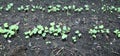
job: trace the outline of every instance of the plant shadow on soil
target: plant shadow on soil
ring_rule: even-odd
[[[97,35],[97,37],[98,38],[94,39],[88,34],[88,30],[94,25],[98,25],[102,24],[106,27],[112,30],[113,30],[116,28],[120,29],[120,19],[118,19],[119,14],[117,13],[110,14],[109,12],[103,13],[99,10],[98,9],[98,13],[94,13],[90,11],[86,12],[77,13],[73,12],[69,12],[72,14],[68,16],[66,12],[62,12],[48,13],[39,11],[33,12],[24,12],[12,11],[8,12],[4,11],[0,12],[0,25],[1,25],[6,22],[13,24],[20,22],[19,26],[20,26],[19,32],[13,38],[9,39],[4,39],[4,38],[1,34],[0,37],[0,56],[120,56],[120,40],[112,33],[111,33],[108,35]],[[72,28],[72,29],[67,40],[66,41],[62,41],[60,37],[56,37],[55,39],[51,36],[48,35],[46,39],[43,39],[41,36],[37,35],[30,37],[32,38],[27,39],[23,38],[25,37],[23,33],[24,32],[40,24],[44,26],[49,26],[49,23],[53,21],[62,25],[66,25]],[[105,4],[117,6],[120,6],[119,1],[107,0],[106,0],[103,2],[96,0],[89,0],[91,1],[85,0],[34,0],[31,2],[28,0],[1,0],[0,4],[4,5],[4,4],[12,2],[15,4],[15,8],[16,7],[22,4],[39,4],[43,6],[54,5],[54,4],[69,5],[74,4],[78,6],[81,6],[86,4],[91,5],[92,3],[96,3],[95,4],[94,6],[91,6],[91,8],[100,9],[101,6]],[[76,29],[81,31],[83,35],[76,43],[72,43],[71,36],[73,36],[74,32]],[[51,41],[52,43],[48,45],[45,44],[46,41]],[[13,41],[10,43],[8,43],[8,40]]]

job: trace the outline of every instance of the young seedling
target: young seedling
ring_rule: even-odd
[[[120,13],[120,7],[118,7],[117,10],[118,13]]]
[[[0,27],[0,34],[4,34],[4,38],[11,38],[14,34],[15,36],[16,31],[17,32],[19,28],[19,26],[15,24],[14,25],[10,25],[9,27],[8,23],[5,23],[4,22],[3,27],[4,28]]]
[[[16,9],[19,11],[20,11],[24,10],[24,6],[22,5]]]
[[[30,9],[30,5],[26,5],[24,9],[22,10],[26,11],[29,11]]]
[[[66,26],[63,26],[62,33],[69,33],[70,32],[70,28]]]
[[[105,29],[104,26],[105,25],[99,25],[101,26],[96,26],[92,29],[89,29],[89,33],[93,36],[92,37],[96,38],[97,37],[96,34],[100,33],[105,34],[109,34],[110,32],[110,30],[109,29]]]
[[[68,35],[67,35],[63,33],[62,36],[62,40],[63,40],[67,39]]]
[[[50,24],[49,33],[51,34],[55,32],[55,22],[51,22]]]
[[[4,10],[3,9],[3,6],[0,6],[0,11]]]
[[[81,37],[82,34],[78,31],[80,30],[76,30],[75,33],[75,35],[76,33],[78,37]]]
[[[72,40],[75,44],[77,41],[77,37],[75,35],[73,38],[72,36]]]
[[[115,29],[117,30],[114,30],[114,33],[118,36],[116,37],[120,38],[120,30],[119,29]]]
[[[60,10],[61,5],[57,5],[55,6],[48,6],[48,13],[53,12],[61,11]]]
[[[67,5],[66,7],[65,5],[62,9],[63,11],[66,10],[67,12],[68,9]]]
[[[83,8],[82,7],[74,9],[75,12],[79,12],[83,11]]]
[[[86,11],[87,10],[88,11],[90,9],[89,6],[90,5],[84,5]]]
[[[27,36],[24,38],[29,38],[31,36],[36,34],[40,34],[42,37],[46,37],[47,33],[48,34],[52,35],[56,37],[58,36],[62,36],[62,40],[67,39],[68,34],[67,36],[67,34],[70,32],[70,28],[66,26],[63,26],[61,29],[60,25],[55,25],[55,22],[51,22],[50,25],[50,27],[45,26],[44,28],[42,25],[36,25],[38,26],[32,29],[34,30],[30,30],[26,32],[23,33]],[[79,34],[78,33],[78,35],[79,35]]]
[[[80,36],[82,35],[79,30],[76,30],[75,33],[76,36],[73,36],[72,39],[73,42],[76,43],[78,37],[82,37]]]
[[[33,30],[29,30],[29,31],[23,33],[27,36],[24,38],[28,38],[33,35],[38,34],[42,35],[44,38],[46,34],[44,33],[43,32],[44,29],[42,25],[37,25],[37,27],[33,27],[35,28]]]
[[[9,3],[5,9],[7,11],[8,11],[12,8],[14,4],[13,3]]]
[[[51,43],[51,41],[46,41],[46,45],[52,44]]]

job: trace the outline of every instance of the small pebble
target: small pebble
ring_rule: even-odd
[[[111,45],[114,43],[110,42]]]
[[[95,45],[99,43],[94,42],[93,44]]]
[[[8,43],[11,43],[13,41],[9,40],[8,39]]]
[[[34,0],[29,0],[31,2]]]
[[[31,42],[29,42],[28,46],[32,46]]]

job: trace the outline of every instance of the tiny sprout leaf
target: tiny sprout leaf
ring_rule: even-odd
[[[12,25],[8,28],[11,30],[18,30],[20,28],[16,25]]]
[[[4,38],[7,38],[9,36],[6,34],[5,33]]]
[[[78,29],[77,31],[75,31],[76,34],[80,33]]]
[[[7,28],[8,27],[8,23],[4,23],[4,27]]]
[[[100,25],[99,28],[102,29],[104,28],[104,25]]]
[[[120,34],[118,34],[119,39],[120,38]]]
[[[80,33],[78,34],[79,38],[82,34]]]
[[[67,35],[66,34],[62,34],[62,38],[63,40],[67,38]]]
[[[91,35],[95,38],[96,38],[96,35]]]
[[[50,25],[50,26],[54,26],[55,24],[55,22],[51,22]]]
[[[46,33],[44,33],[43,32],[42,37],[45,37],[46,35]]]
[[[36,28],[35,29],[34,27],[33,32],[35,35],[38,31],[38,29]]]
[[[43,26],[39,25],[37,25],[37,28],[40,30],[44,30]]]
[[[30,37],[29,36],[25,36],[26,39]]]
[[[42,31],[40,30],[39,29],[38,34],[42,34]]]
[[[57,7],[61,7],[61,5],[56,5]]]

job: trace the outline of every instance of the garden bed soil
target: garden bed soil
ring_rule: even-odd
[[[43,6],[54,5],[58,4],[65,5],[73,5],[82,6],[86,4],[90,5],[91,8],[97,9],[97,11],[98,12],[94,13],[90,11],[84,11],[80,13],[72,12],[68,12],[72,15],[67,15],[67,13],[62,11],[58,12],[49,13],[40,11],[30,12],[31,11],[26,12],[22,12],[14,11],[12,10],[8,12],[4,11],[0,12],[0,24],[2,27],[3,23],[7,22],[10,24],[14,24],[19,23],[20,28],[17,34],[11,38],[5,39],[1,34],[0,37],[0,56],[120,56],[120,39],[117,38],[114,34],[115,33],[111,33],[107,35],[98,34],[96,39],[92,38],[92,37],[88,32],[90,28],[93,28],[93,25],[101,25],[101,24],[105,26],[105,28],[109,28],[112,31],[116,28],[120,29],[120,18],[118,18],[120,15],[119,13],[115,12],[111,14],[112,13],[107,12],[103,13],[103,12],[99,10],[101,6],[105,4],[117,6],[120,6],[120,1],[112,0],[104,0],[102,3],[101,0],[34,0],[31,2],[28,0],[0,0],[0,4],[2,4],[3,5],[11,2],[15,4],[14,8],[15,7],[17,7],[23,4],[27,5],[27,4],[31,5],[32,4],[39,4]],[[62,41],[60,37],[56,37],[54,40],[53,36],[47,35],[47,38],[45,39],[38,35],[35,35],[28,39],[25,39],[25,35],[22,33],[24,32],[35,27],[35,26],[40,24],[44,26],[49,26],[49,23],[54,21],[57,24],[66,25],[70,27],[71,27],[72,30],[70,32],[67,40],[66,41]],[[78,39],[76,43],[73,43],[71,37],[72,36],[74,35],[74,31],[76,30],[80,30],[82,34],[82,38]],[[46,45],[45,41],[51,41],[51,44],[47,45]],[[92,5],[92,3],[95,3],[95,5]]]

